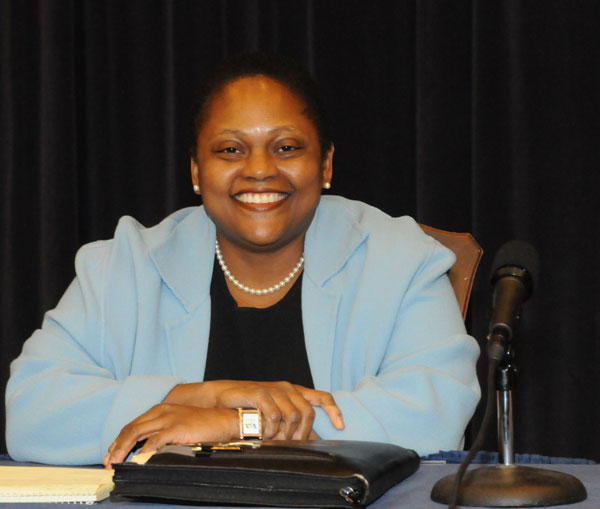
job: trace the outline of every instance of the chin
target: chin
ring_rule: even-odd
[[[298,235],[290,235],[285,232],[277,233],[270,232],[263,234],[257,234],[250,236],[244,238],[244,245],[247,249],[259,251],[278,249],[292,243],[297,240],[303,241],[304,232]]]
[[[277,248],[284,246],[287,242],[283,241],[280,237],[270,238],[272,237],[262,237],[256,238],[246,239],[245,243],[248,248],[252,250],[267,250]]]

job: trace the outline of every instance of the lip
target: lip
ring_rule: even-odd
[[[289,193],[277,190],[265,189],[259,190],[243,190],[234,194],[233,198],[237,204],[244,208],[255,211],[266,211],[280,206],[288,199]]]

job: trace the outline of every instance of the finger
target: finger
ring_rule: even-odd
[[[139,423],[133,421],[124,427],[109,449],[109,456],[106,460],[106,464],[119,463],[124,461],[135,445],[139,441],[144,440],[164,427],[163,419],[157,418],[152,420]]]
[[[177,443],[174,437],[177,433],[172,429],[163,429],[162,431],[155,433],[148,437],[143,447],[139,450],[138,454],[140,454],[157,451],[161,447],[169,443]]]
[[[288,391],[286,386],[281,389],[272,389],[270,393],[273,400],[278,407],[281,415],[277,439],[283,439],[288,440],[292,439],[298,428],[305,419],[305,414],[311,413],[312,407],[297,393]],[[307,425],[302,425],[303,430]]]
[[[328,392],[311,389],[297,385],[296,388],[301,395],[313,406],[317,406],[323,408],[335,428],[341,430],[345,428],[342,412],[337,405],[332,395]]]
[[[307,439],[314,421],[315,413],[313,408],[296,388],[301,386],[295,386],[288,382],[282,382],[271,383],[270,392],[275,403],[279,406],[282,416],[282,421],[276,439],[288,439],[302,440]]]
[[[131,452],[131,449],[125,451],[126,447],[125,449],[117,449],[112,453],[106,453],[108,454],[104,457],[107,458],[105,467],[111,468],[113,464],[120,463],[124,461]],[[146,449],[146,442],[142,448],[136,452],[134,456],[142,453],[143,452],[154,452],[157,448],[153,449],[150,447]]]
[[[154,406],[143,414],[139,416],[124,427],[108,449],[108,454],[112,453],[115,449],[122,441],[119,441],[119,438],[123,438],[123,436],[127,429],[145,422],[151,421],[161,414],[164,410],[165,406],[166,405],[160,404]]]
[[[316,406],[335,404],[335,401],[333,397],[329,392],[313,389],[307,388],[303,386],[298,385],[294,385],[294,387],[298,393],[302,395],[311,405]]]
[[[264,389],[260,389],[252,394],[249,403],[249,407],[258,409],[262,413],[263,433],[263,438],[270,439],[270,438],[274,439],[277,434],[281,432],[281,428],[283,424],[282,419],[282,411],[279,405],[275,403],[272,394]]]
[[[294,392],[296,393],[290,394],[290,398],[300,413],[300,419],[291,437],[294,440],[306,440],[311,432],[315,416],[315,410],[300,393]]]
[[[301,415],[299,421],[296,416],[287,417],[288,421],[285,421],[286,417],[282,419],[279,431],[273,438],[275,440],[307,440],[311,431],[315,415],[314,409],[303,400],[305,402],[298,405],[300,406],[306,405],[306,409],[297,415]]]
[[[345,426],[342,413],[338,406],[334,403],[333,405],[321,405],[321,408],[325,411],[334,427],[339,430],[344,430]]]
[[[222,392],[219,396],[218,401],[218,406],[224,408],[255,408],[261,411],[262,415],[263,431],[263,438],[272,439],[276,436],[280,429],[282,418],[281,408],[274,402],[271,391],[261,386],[254,385],[249,387],[235,387]]]

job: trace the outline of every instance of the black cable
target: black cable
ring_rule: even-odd
[[[460,490],[460,486],[467,468],[481,448],[494,412],[495,378],[497,361],[493,359],[489,359],[488,370],[487,401],[483,419],[477,436],[470,449],[460,465],[455,478],[455,483],[452,496],[449,505],[449,509],[456,509]]]

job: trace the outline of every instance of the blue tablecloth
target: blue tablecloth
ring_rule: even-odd
[[[520,465],[535,464],[597,464],[592,460],[581,458],[550,457],[537,454],[523,454],[515,453],[515,462]],[[448,463],[454,463],[458,464],[462,462],[468,451],[441,451],[438,453],[429,455],[420,459],[425,460],[430,460],[437,461],[442,460]],[[499,452],[478,451],[472,462],[474,464],[497,464],[499,461]]]

